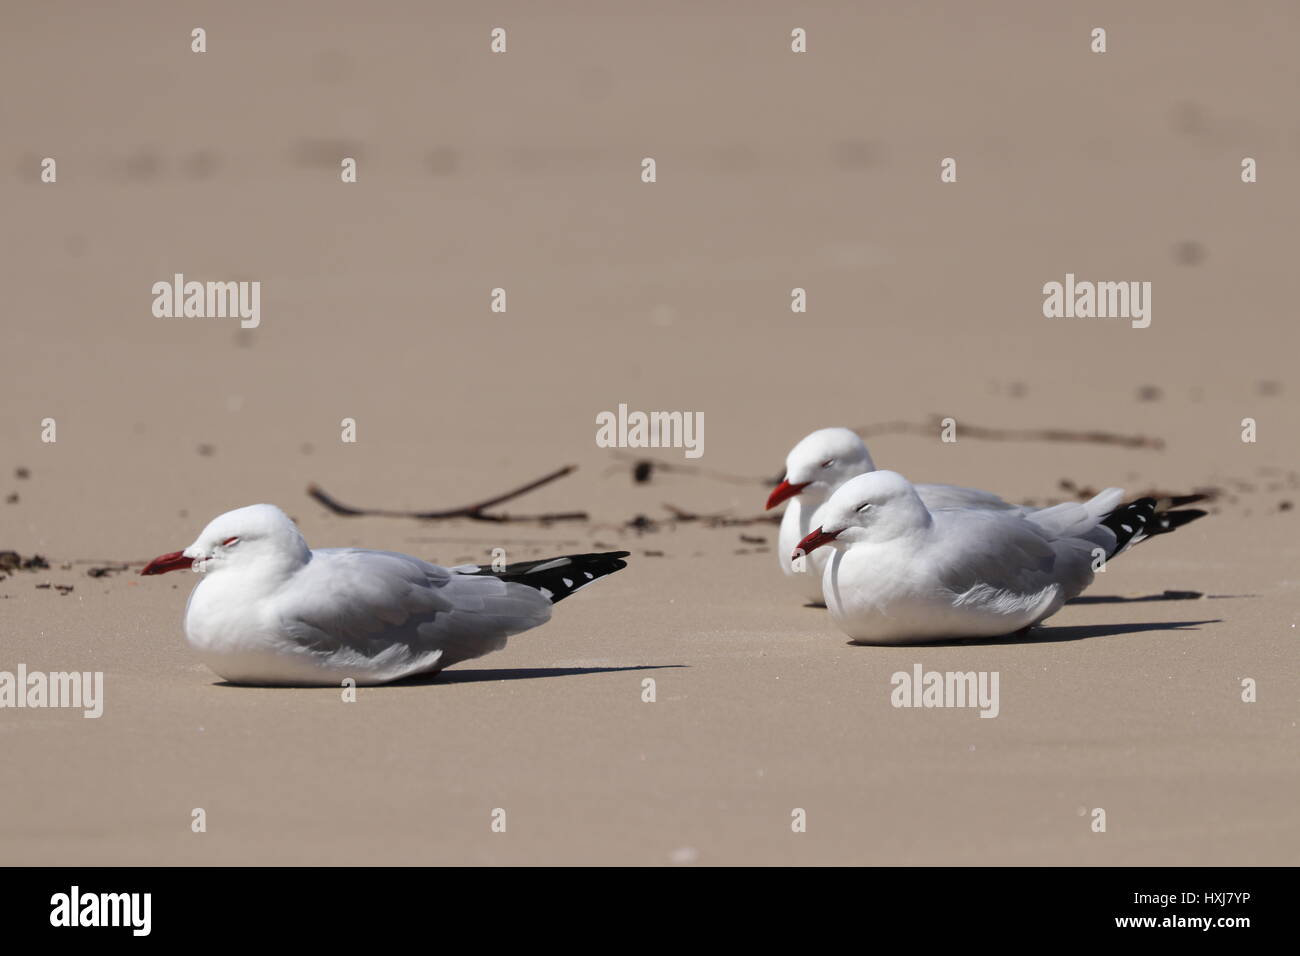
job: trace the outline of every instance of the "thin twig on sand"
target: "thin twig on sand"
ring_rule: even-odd
[[[410,518],[420,520],[442,520],[462,518],[500,523],[515,522],[530,522],[549,523],[561,521],[582,521],[588,518],[587,513],[582,511],[545,513],[536,515],[488,514],[487,509],[523,495],[573,472],[577,466],[569,465],[510,491],[477,503],[456,508],[433,511],[420,511],[353,507],[339,502],[314,483],[308,486],[307,493],[330,511],[341,516],[372,516]]]
[[[1101,431],[1077,431],[1065,429],[1009,429],[980,426],[959,422],[956,426],[959,436],[990,440],[1022,441],[1074,442],[1117,445],[1125,447],[1159,449],[1164,447],[1164,439],[1138,435],[1130,435]],[[944,417],[934,415],[926,425],[903,421],[896,421],[858,427],[855,431],[864,438],[882,434],[903,433],[932,435],[943,428]]]
[[[736,517],[723,512],[708,514],[702,514],[691,512],[664,502],[663,508],[670,513],[674,522],[701,522],[708,527],[725,527],[775,523],[781,520],[781,514],[765,514],[746,517]]]

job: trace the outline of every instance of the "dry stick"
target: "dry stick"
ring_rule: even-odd
[[[508,522],[538,522],[547,523],[561,521],[587,520],[588,516],[585,512],[560,512],[526,516],[516,515],[492,515],[486,513],[486,509],[515,498],[576,471],[576,466],[570,465],[565,467],[503,494],[478,503],[457,508],[435,511],[411,511],[352,507],[339,502],[314,483],[308,486],[307,493],[333,513],[344,516],[374,516],[412,518],[420,520],[439,520],[459,518],[503,523]]]
[[[724,512],[708,514],[700,514],[684,510],[668,503],[664,503],[663,508],[670,513],[673,522],[686,522],[701,521],[710,527],[729,526],[738,526],[778,522],[782,519],[780,514],[768,514],[746,517],[737,517],[731,516]]]
[[[1162,449],[1164,445],[1163,439],[1098,431],[1075,431],[1063,429],[1003,429],[964,424],[957,424],[959,435],[990,440],[1021,441],[1079,442],[1119,445],[1126,447]],[[907,433],[931,435],[943,425],[943,417],[933,415],[929,424],[921,425],[909,422],[897,421],[865,426],[854,430],[863,437],[891,433]]]

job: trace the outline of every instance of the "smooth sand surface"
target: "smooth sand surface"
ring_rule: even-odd
[[[1300,128],[1294,108],[1295,9],[1287,4],[944,5],[872,4],[873,15],[836,13],[842,5],[657,4],[623,16],[581,5],[377,3],[261,6],[16,4],[0,40],[4,86],[0,499],[0,548],[47,556],[52,566],[0,579],[0,669],[103,671],[105,713],[1,709],[0,862],[26,864],[862,863],[867,864],[1295,864],[1300,854],[1297,756],[1297,548],[1295,238]],[[1068,497],[1059,485],[1224,489],[1211,516],[1124,556],[1031,640],[918,648],[851,647],[822,611],[798,606],[776,570],[775,526],[628,525],[678,508],[756,516],[791,444],[814,427],[925,420],[953,416],[959,438],[886,433],[869,441],[877,463],[916,478],[985,486],[1018,501]],[[214,514],[261,500],[284,506],[314,545],[389,548],[448,563],[621,547],[630,567],[559,606],[551,624],[431,681],[368,689],[264,689],[223,686],[187,649],[180,625],[192,576],[87,575],[88,568],[184,548]],[[619,406],[705,413],[704,458],[656,450],[655,461],[701,469],[632,482],[628,457],[595,446],[595,415]],[[572,462],[579,471],[505,507],[508,512],[587,509],[591,521],[547,526],[335,517],[304,493],[313,480],[347,503],[409,509],[463,505]],[[1153,283],[1153,324],[1043,318],[1041,287],[1067,274]],[[262,324],[152,316],[152,284],[173,275],[262,282]],[[1000,672],[1001,714],[891,707],[891,673],[925,669]],[[1093,429],[1162,439],[1163,450],[962,437],[964,427]],[[1088,52],[1091,26],[1108,27],[1110,53]],[[489,28],[508,27],[508,54],[488,53]],[[342,155],[359,159],[359,183],[339,183]],[[792,27],[809,30],[809,54],[788,52]],[[1199,600],[1142,600],[1170,589],[1203,592]],[[1258,159],[1259,183],[1240,182],[1241,157]],[[944,156],[958,158],[958,183],[938,182]],[[808,289],[808,314],[790,313],[791,288]],[[208,53],[189,52],[192,27],[208,29]],[[508,313],[489,312],[492,288],[508,289]],[[44,156],[58,160],[58,183],[39,183]],[[658,182],[639,181],[644,156],[658,160]],[[358,442],[340,442],[341,419],[357,420]],[[192,809],[206,810],[207,832],[191,833]]]

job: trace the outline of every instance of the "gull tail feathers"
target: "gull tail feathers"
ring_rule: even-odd
[[[554,604],[573,594],[599,579],[627,567],[625,559],[631,553],[626,551],[578,554],[512,564],[498,571],[489,566],[478,566],[475,570],[458,572],[494,576],[506,582],[525,585],[541,592]]]
[[[1168,533],[1207,514],[1205,510],[1195,509],[1171,510],[1159,510],[1163,502],[1154,498],[1144,497],[1123,505],[1112,512],[1102,522],[1117,538],[1116,544],[1109,557],[1114,557],[1148,538]]]

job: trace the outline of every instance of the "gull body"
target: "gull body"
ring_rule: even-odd
[[[204,575],[190,596],[185,616],[186,640],[210,669],[233,684],[335,685],[350,677],[359,685],[383,683],[418,674],[427,674],[504,647],[509,636],[548,622],[553,604],[596,579],[624,567],[625,552],[569,556],[508,566],[500,574],[474,565],[446,569],[405,554],[351,548],[311,550],[289,517],[273,505],[260,504],[238,509],[213,519],[189,548],[155,558],[141,573],[156,574],[189,568]]]
[[[1156,500],[1146,497],[1121,507],[1122,489],[1110,488],[1084,503],[1072,502],[1030,512],[957,508],[929,510],[908,480],[894,472],[876,471],[848,480],[833,494],[820,512],[821,523],[798,545],[804,552],[829,551],[822,584],[831,618],[854,642],[908,645],[936,640],[1007,635],[1042,622],[1092,583],[1096,567],[1144,538],[1169,531],[1205,513],[1198,511],[1156,513]]]

